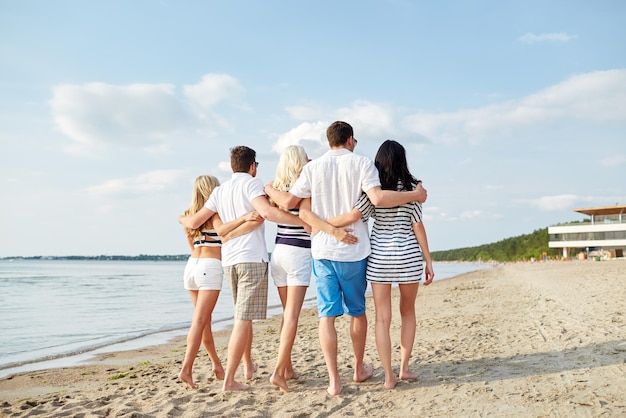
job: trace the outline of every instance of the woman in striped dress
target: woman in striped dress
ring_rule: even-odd
[[[391,297],[392,284],[398,284],[400,295],[401,335],[400,339],[401,359],[399,378],[408,380],[417,378],[417,373],[410,370],[409,362],[414,342],[416,329],[415,304],[419,283],[430,284],[434,277],[434,273],[425,230],[422,221],[421,203],[414,202],[390,208],[374,207],[364,193],[355,208],[362,213],[363,220],[374,219],[371,235],[371,253],[368,259],[366,277],[372,288],[376,312],[375,333],[376,344],[385,375],[384,388],[393,389],[398,381],[392,369],[391,352],[390,326],[392,314]],[[404,147],[396,141],[386,140],[380,147],[376,155],[375,160],[383,190],[413,190],[419,182],[409,171]]]

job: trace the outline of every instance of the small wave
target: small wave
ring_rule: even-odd
[[[28,365],[51,361],[64,358],[68,358],[90,353],[119,344],[124,344],[160,334],[169,333],[175,331],[180,331],[188,329],[188,324],[177,324],[170,327],[144,332],[131,336],[126,336],[115,339],[111,339],[97,343],[81,347],[81,348],[51,355],[39,357],[35,359],[22,360],[0,365],[0,370],[3,370]]]

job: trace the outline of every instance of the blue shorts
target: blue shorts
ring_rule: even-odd
[[[320,259],[313,259],[313,274],[315,278],[317,295],[318,317],[336,317],[345,314],[355,317],[365,314],[365,294],[367,286],[366,275],[367,258],[359,261],[351,262],[343,262]]]

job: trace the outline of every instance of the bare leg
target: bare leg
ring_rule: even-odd
[[[288,286],[277,287],[277,288],[283,309],[284,313],[287,305],[288,295]],[[291,357],[289,360],[290,362],[284,375],[286,380],[297,379],[297,374],[293,371],[293,367],[291,364]],[[285,320],[285,316],[284,314],[282,319],[281,317],[280,329],[281,335]],[[301,308],[302,303],[299,307]]]
[[[283,314],[284,312],[286,307],[288,295],[288,287],[286,286],[280,286],[282,287],[277,287],[277,289],[281,303],[283,310]],[[279,332],[282,332],[284,321],[284,315],[281,320]]]
[[[187,338],[187,345],[186,352],[182,367],[178,378],[188,387],[193,389],[198,388],[193,381],[192,372],[193,365],[201,343],[203,342],[212,362],[214,371],[217,376],[220,369],[223,379],[223,368],[219,358],[215,349],[211,328],[212,312],[219,296],[220,291],[216,290],[209,290],[205,291],[189,291],[195,307],[191,326]]]
[[[337,335],[335,325],[335,317],[321,317],[319,320],[319,336],[320,342],[329,374],[329,386],[327,391],[330,395],[335,396],[340,394],[342,389],[341,382],[337,366]]]
[[[188,333],[187,340],[187,345],[185,357],[183,361],[183,365],[180,372],[178,378],[190,389],[196,389],[197,387],[193,381],[192,370],[194,360],[199,347],[200,342],[198,342],[198,346],[195,351],[192,359],[191,357],[190,340],[192,328],[194,323],[194,319],[196,312],[195,308],[197,300],[198,294],[198,290],[189,290],[189,294],[191,298],[192,302],[194,306],[194,313],[192,317],[192,325]]]
[[[243,355],[243,363],[245,379],[250,381],[253,377],[254,373],[257,369],[257,364],[253,362],[251,352],[252,348],[253,334],[253,330],[252,326],[249,327],[245,348]]]
[[[286,308],[287,301],[288,295],[288,287],[286,286],[280,286],[282,287],[277,287],[277,289],[283,310]]]
[[[392,368],[392,356],[390,332],[390,326],[392,314],[391,305],[391,284],[383,284],[371,283],[374,299],[376,313],[375,332],[376,345],[380,360],[383,366],[385,377],[384,389],[393,389],[397,383],[397,379]]]
[[[370,378],[373,374],[373,365],[363,365],[368,324],[366,313],[357,317],[351,317],[351,324],[350,333],[353,347],[354,357],[354,371],[353,380],[356,382],[362,382]]]
[[[279,350],[277,361],[274,372],[270,378],[270,382],[285,392],[289,391],[287,382],[291,377],[295,375],[291,361],[291,354],[297,330],[299,316],[307,289],[307,286],[288,286],[287,291],[286,306],[284,311]]]
[[[235,320],[228,346],[228,358],[224,382],[223,385],[223,391],[228,391],[245,390],[249,389],[249,385],[235,381],[235,374],[246,349],[248,349],[248,343],[250,340],[250,335],[252,328],[252,321],[235,319]]]
[[[414,379],[418,379],[418,374],[410,370],[409,366],[409,362],[414,343],[416,328],[415,303],[418,291],[419,283],[412,284],[400,284],[400,304],[401,326],[401,365],[399,377],[406,380]]]
[[[204,326],[202,337],[202,343],[208,354],[212,364],[212,369],[216,379],[223,380],[225,374],[223,366],[217,354],[212,331],[212,314],[218,299],[220,291],[214,290],[209,290],[205,291],[200,291],[199,294],[196,310],[200,305],[205,306],[204,297],[204,293],[208,294],[206,303],[210,306],[206,309],[208,313]]]

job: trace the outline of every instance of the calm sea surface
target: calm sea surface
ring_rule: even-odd
[[[119,261],[4,260],[0,260],[0,377],[17,372],[79,364],[102,352],[137,348],[165,342],[171,338],[185,334],[189,327],[193,309],[188,293],[182,288],[182,273],[186,262]],[[213,315],[214,329],[224,329],[232,324],[232,298],[229,287],[225,282]],[[437,280],[492,266],[482,264],[462,263],[435,263],[434,267]],[[270,277],[268,316],[282,312],[277,292]],[[307,292],[305,307],[315,307],[315,289],[312,285]]]

